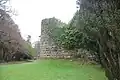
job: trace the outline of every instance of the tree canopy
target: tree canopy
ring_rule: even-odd
[[[58,44],[61,44],[58,46],[61,46],[66,49],[78,49],[83,48],[92,52],[96,57],[99,61],[100,64],[105,68],[106,76],[107,76],[109,80],[120,80],[120,46],[119,48],[120,42],[120,23],[119,25],[120,19],[120,1],[118,0],[77,0],[77,6],[78,10],[75,14],[73,18],[68,25],[61,28],[59,30],[61,29],[61,33],[60,35],[56,37]],[[54,31],[50,31],[54,34],[58,32],[58,31],[54,33],[55,30],[52,30]]]

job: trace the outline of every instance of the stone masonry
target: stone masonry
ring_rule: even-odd
[[[48,24],[51,24],[52,20],[53,21],[57,24],[61,24],[60,21],[56,20],[58,19],[52,18],[48,18],[50,19],[46,19],[42,20],[41,25],[41,32],[40,47],[40,57],[54,57],[61,58],[66,57],[64,56],[71,57],[69,56],[71,52],[70,51],[66,51],[61,48],[58,48],[58,46],[56,46],[52,38],[49,36],[48,31],[49,31]]]

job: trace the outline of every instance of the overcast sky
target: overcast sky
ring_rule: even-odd
[[[18,14],[19,15],[14,18],[16,23],[17,23],[21,32],[23,38],[26,39],[27,35],[31,35],[32,37],[32,42],[36,41],[37,39],[38,41],[38,37],[41,33],[41,20],[45,18],[55,17],[61,20],[66,23],[70,21],[76,11],[76,0],[11,0],[11,5],[17,10]]]

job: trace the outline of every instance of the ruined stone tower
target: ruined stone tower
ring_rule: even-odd
[[[41,25],[41,34],[40,47],[40,56],[44,57],[52,55],[52,53],[53,53],[55,52],[52,52],[55,46],[53,41],[52,38],[51,39],[48,33],[49,31],[48,24],[52,23],[50,22],[54,20],[51,18],[50,19],[46,19],[42,20]],[[55,53],[55,54],[56,54],[57,53]]]
[[[59,20],[55,18],[50,18],[46,19],[43,19],[41,23],[41,32],[40,47],[40,57],[58,57],[63,56],[64,53],[64,55],[69,53],[59,47],[54,43],[54,41],[50,35],[49,30],[50,32],[51,27],[50,29],[50,24],[53,24],[59,26],[57,27],[65,25]]]

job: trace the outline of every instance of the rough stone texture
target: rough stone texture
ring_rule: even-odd
[[[55,18],[50,18],[42,20],[41,25],[41,31],[40,46],[40,53],[39,57],[48,58],[52,58],[50,57],[55,58],[69,58],[73,57],[80,58],[85,58],[87,60],[89,58],[91,58],[91,55],[89,54],[90,52],[84,49],[70,50],[65,50],[62,48],[61,48],[55,44],[54,40],[53,40],[51,35],[50,37],[50,33],[49,33],[51,28],[49,27],[52,26],[56,26],[57,24],[57,27],[60,27],[64,25],[64,23],[63,23],[59,20]],[[50,24],[54,24],[55,25],[50,25]]]
[[[56,45],[55,44],[52,38],[50,37],[48,32],[49,32],[48,24],[52,24],[50,23],[53,22],[57,25],[60,25],[61,27],[62,23],[62,22],[57,19],[53,18],[48,18],[50,19],[46,19],[42,20],[41,25],[41,33],[40,48],[40,55],[38,56],[43,57],[49,57],[64,58],[69,58],[72,53],[72,51],[68,51],[61,48],[60,48]]]

